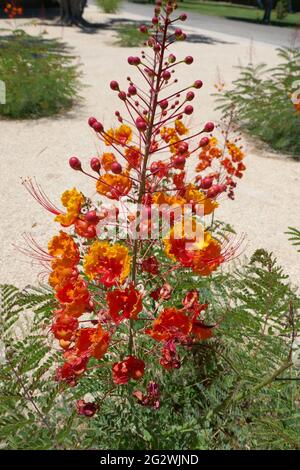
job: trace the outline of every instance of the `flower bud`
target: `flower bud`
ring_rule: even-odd
[[[201,139],[199,145],[200,147],[204,147],[208,145],[209,143],[209,139],[208,137],[204,137],[202,138]]]
[[[88,120],[88,124],[90,127],[94,127],[93,126],[97,121],[98,120],[94,117],[90,117]]]
[[[69,164],[72,169],[78,171],[82,171],[82,168],[80,160],[75,156],[74,156],[69,159]]]
[[[136,95],[137,91],[136,87],[134,85],[130,85],[128,89],[128,93],[131,95]]]
[[[115,174],[121,174],[122,172],[122,166],[117,162],[113,162],[111,166],[111,171]]]
[[[146,25],[141,25],[140,28],[140,32],[144,34],[147,34],[148,33],[148,29]]]
[[[110,88],[114,91],[119,91],[119,85],[117,81],[111,81],[110,84]]]
[[[191,65],[193,63],[194,59],[192,56],[187,56],[184,60],[184,61],[187,65]]]
[[[171,64],[176,62],[176,56],[174,54],[170,54],[168,58],[168,62],[171,63]]]
[[[96,121],[93,125],[94,126],[92,126],[94,130],[98,133],[101,133],[103,130],[104,129],[102,124],[100,122]]]
[[[199,89],[203,86],[203,82],[200,80],[196,80],[194,83],[194,88]]]
[[[208,122],[205,124],[204,131],[209,133],[213,131],[215,126],[214,123],[210,122]]]
[[[187,19],[187,14],[186,13],[182,13],[179,17],[180,20],[182,21],[186,21]]]
[[[100,160],[96,157],[92,158],[90,162],[90,166],[92,170],[98,173],[100,172],[101,166]]]
[[[139,117],[136,120],[136,125],[139,131],[140,131],[144,132],[147,128],[147,123],[143,118]]]
[[[202,189],[209,190],[207,189],[211,188],[213,182],[213,178],[211,177],[206,177],[202,180],[200,188]]]
[[[190,91],[189,91],[186,96],[186,100],[188,101],[192,101],[193,100],[195,96],[194,92]]]
[[[184,113],[188,115],[191,115],[192,114],[194,110],[192,106],[191,105],[187,105],[184,109]]]
[[[166,81],[168,81],[171,77],[171,73],[167,70],[165,70],[162,74],[162,78]]]

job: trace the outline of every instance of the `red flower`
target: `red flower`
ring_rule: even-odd
[[[78,327],[78,320],[75,318],[69,315],[62,313],[55,318],[55,322],[52,325],[51,329],[56,339],[66,341],[70,341]]]
[[[114,364],[112,369],[113,375],[113,380],[116,385],[127,384],[130,379],[138,380],[144,375],[145,363],[141,360],[133,356],[130,356],[122,362],[118,362]]]
[[[155,256],[151,256],[143,261],[141,265],[142,269],[142,270],[155,275],[159,273],[159,265],[156,257]]]
[[[181,364],[179,356],[176,349],[176,344],[174,340],[170,340],[170,341],[165,342],[163,347],[162,354],[162,358],[160,359],[160,363],[164,368],[168,370],[173,369],[177,369],[181,367]]]
[[[79,278],[76,281],[68,283],[61,288],[56,291],[56,297],[63,306],[66,313],[73,316],[78,317],[83,313],[90,310],[90,304],[89,306],[90,299],[90,295],[85,281]]]
[[[131,284],[130,287],[124,290],[116,289],[114,291],[108,292],[106,297],[109,308],[109,313],[115,323],[119,323],[125,319],[132,319],[136,320],[143,307],[142,302],[142,295],[137,292],[133,284]]]
[[[184,338],[191,332],[192,326],[192,322],[189,317],[184,314],[182,310],[179,310],[173,307],[167,308],[162,311],[156,320],[155,320],[151,329],[146,330],[146,334],[150,335],[154,339],[158,341],[167,341],[175,339],[180,339]]]
[[[98,409],[99,408],[97,404],[96,403],[86,402],[83,400],[78,400],[76,404],[77,412],[80,415],[87,416],[85,417],[90,417],[94,416]]]
[[[89,358],[84,355],[78,356],[74,354],[74,350],[68,350],[64,355],[66,361],[62,366],[57,369],[55,379],[58,381],[64,381],[68,383],[72,386],[76,386],[78,376],[82,375],[85,372]]]
[[[102,327],[100,323],[97,328],[82,328],[78,330],[77,337],[75,344],[75,349],[79,354],[83,354],[88,356],[92,356],[97,359],[101,359],[107,351],[109,344],[109,335]]]
[[[133,392],[133,396],[137,399],[138,403],[142,405],[143,406],[150,407],[156,409],[160,408],[160,403],[159,399],[160,399],[159,387],[157,383],[152,381],[150,381],[147,388],[147,394],[145,395],[140,391],[136,390],[138,391]]]

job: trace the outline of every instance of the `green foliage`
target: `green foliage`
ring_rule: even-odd
[[[117,32],[118,38],[115,44],[122,47],[137,47],[142,46],[145,40],[145,35],[139,31],[139,30],[136,25],[132,24],[127,24],[125,25],[119,25],[117,28]]]
[[[252,63],[245,67],[240,66],[240,77],[233,82],[234,86],[232,90],[225,92],[223,96],[219,98],[219,109],[228,112],[233,106],[236,116],[236,123],[239,127],[260,138],[276,150],[292,155],[296,158],[300,158],[300,141],[299,137],[300,117],[300,112],[296,110],[291,98],[296,89],[300,74],[300,51],[296,49],[278,49],[280,64],[269,70],[264,63],[256,65]]]
[[[296,246],[300,246],[300,230],[297,229],[292,227],[289,227],[287,232],[286,233],[288,236],[289,234],[289,239],[292,243],[292,245]],[[298,252],[300,252],[300,248],[299,247]]]
[[[106,13],[116,13],[120,7],[121,1],[122,0],[96,0],[97,3],[100,8]]]
[[[52,115],[71,108],[76,98],[79,87],[77,67],[73,63],[75,58],[70,55],[66,45],[57,40],[47,39],[41,36],[31,36],[20,30],[16,30],[11,34],[0,37],[0,78],[6,85],[6,104],[0,105],[0,115],[13,119],[30,118],[35,118]]]
[[[277,19],[282,20],[287,17],[288,13],[288,0],[278,0],[277,4],[276,5],[276,11]]]
[[[180,346],[182,365],[178,370],[167,371],[158,365],[159,358],[154,355],[142,382],[117,387],[112,384],[110,367],[97,367],[97,360],[74,388],[61,387],[51,379],[59,359],[49,344],[49,328],[54,304],[49,290],[29,289],[21,292],[11,286],[1,286],[1,337],[6,349],[6,359],[1,368],[0,383],[1,441],[5,449],[72,449],[252,449],[300,449],[299,374],[296,346],[300,323],[299,315],[300,301],[274,257],[263,250],[257,250],[246,266],[238,266],[230,272],[220,272],[214,276],[199,279],[187,271],[175,274],[171,279],[173,289],[172,304],[179,307],[187,291],[193,288],[199,289],[201,301],[210,303],[206,322],[219,324],[214,338],[189,347]],[[132,395],[133,390],[144,390],[149,379],[160,383],[161,407],[157,410],[149,409],[138,404]],[[100,404],[99,413],[92,419],[77,416],[74,410],[75,399],[83,398],[87,392]],[[139,357],[146,343],[139,345]],[[22,335],[18,334],[18,325],[22,325]],[[146,337],[148,351],[151,339]],[[226,230],[217,221],[220,231]]]

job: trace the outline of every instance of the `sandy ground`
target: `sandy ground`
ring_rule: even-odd
[[[88,196],[93,196],[95,190],[89,179],[69,169],[68,158],[75,154],[88,164],[89,158],[100,152],[99,144],[86,123],[88,116],[95,115],[108,126],[114,124],[114,110],[119,108],[119,102],[109,88],[110,79],[116,79],[125,84],[127,75],[133,71],[127,64],[126,56],[135,54],[135,50],[115,47],[113,43],[114,31],[100,30],[95,34],[87,34],[75,28],[65,28],[45,25],[25,28],[31,32],[47,31],[49,37],[61,38],[73,47],[83,73],[82,103],[66,115],[56,118],[17,122],[0,121],[1,201],[1,256],[0,283],[12,283],[21,287],[37,281],[37,276],[41,269],[35,266],[18,252],[13,244],[23,245],[22,234],[29,231],[43,246],[59,228],[52,221],[52,216],[41,208],[25,191],[20,182],[20,177],[34,176],[54,202],[59,205],[59,196],[64,190],[76,186]],[[289,243],[285,232],[288,226],[300,226],[300,163],[278,157],[248,141],[247,150],[247,171],[236,192],[236,201],[224,200],[218,210],[218,217],[232,224],[238,232],[246,232],[248,240],[247,255],[251,254],[254,249],[263,247],[274,252],[287,273],[291,275],[294,283],[300,284],[300,256]],[[196,59],[193,66],[178,68],[178,76],[182,85],[189,83],[190,77],[202,79],[205,85],[199,94],[195,104],[197,119],[193,124],[202,124],[209,120],[219,120],[219,114],[214,109],[214,100],[211,96],[220,73],[227,86],[237,75],[237,70],[233,67],[241,63],[247,64],[250,50],[256,61],[267,61],[270,66],[276,63],[275,46],[261,43],[250,44],[248,40],[223,34],[192,29],[197,41],[192,43],[178,43],[174,48],[176,56],[193,55]],[[94,7],[88,7],[86,18],[95,21],[102,21],[106,18]],[[0,20],[0,27],[4,27],[4,21]]]

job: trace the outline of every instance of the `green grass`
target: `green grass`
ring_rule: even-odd
[[[140,32],[136,24],[126,24],[124,25],[120,25],[116,27],[117,35],[117,39],[115,45],[122,47],[138,47],[142,46],[145,41],[145,35]]]
[[[225,3],[193,0],[178,2],[179,8],[185,10],[196,12],[207,15],[222,17],[239,19],[254,22],[260,22],[263,16],[263,11],[257,8],[248,6],[238,5],[234,5],[229,3]],[[284,26],[295,27],[296,25],[300,25],[300,13],[288,14],[284,19],[280,20],[277,19],[275,10],[273,10],[271,24],[275,25]],[[139,3],[145,3],[144,1]]]
[[[46,39],[41,36],[31,36],[18,30],[11,34],[0,37],[0,79],[6,84],[6,104],[0,104],[0,116],[16,119],[38,118],[53,115],[71,108],[76,99],[79,86],[78,78],[79,74],[77,68],[74,64],[74,57],[70,55],[66,46],[59,41]]]

